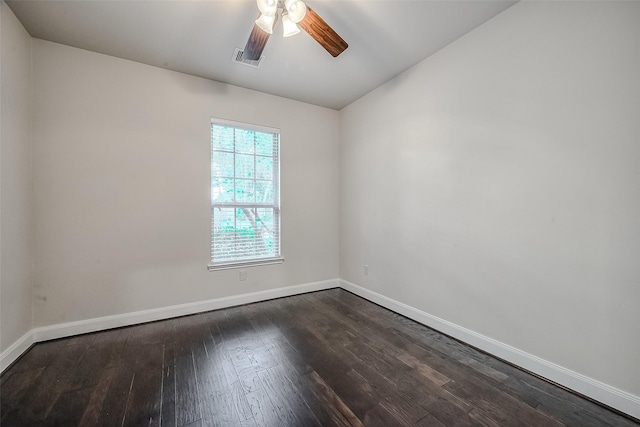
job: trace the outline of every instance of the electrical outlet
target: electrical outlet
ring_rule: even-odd
[[[239,277],[240,281],[246,281],[247,277],[247,271],[245,270],[240,270],[239,273]]]
[[[369,267],[366,263],[364,266],[363,272],[364,270],[364,275],[368,275],[369,273]]]

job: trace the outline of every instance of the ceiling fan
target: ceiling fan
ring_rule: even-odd
[[[299,26],[304,30],[335,58],[347,49],[348,45],[321,17],[301,0],[257,0],[257,4],[260,11],[260,15],[254,25],[242,55],[243,59],[254,61],[260,59],[262,53],[277,21],[279,12],[282,17],[283,27],[283,37],[289,37],[300,32]]]

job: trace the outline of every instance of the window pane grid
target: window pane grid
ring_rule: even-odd
[[[278,132],[263,132],[212,123],[211,132],[211,195],[212,217],[211,264],[224,264],[239,261],[258,260],[280,257],[280,228],[278,168],[279,164],[278,154],[279,136]]]

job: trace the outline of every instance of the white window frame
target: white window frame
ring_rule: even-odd
[[[277,154],[274,158],[274,175],[273,204],[255,203],[231,202],[214,203],[212,198],[211,200],[211,245],[210,262],[207,267],[209,271],[273,264],[278,264],[284,261],[281,250],[281,240],[282,234],[280,221],[281,217],[280,202],[280,129],[234,121],[212,117],[210,126],[217,125],[232,127],[238,129],[277,134]],[[222,207],[229,208],[274,208],[274,225],[277,229],[276,256],[248,259],[236,260],[214,261],[214,209]],[[213,158],[213,142],[210,138],[210,166],[212,166]],[[210,191],[212,188],[213,178],[210,174]],[[236,154],[234,147],[234,155]]]

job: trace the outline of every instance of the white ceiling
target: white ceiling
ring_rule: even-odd
[[[6,2],[32,36],[38,38],[252,89],[335,109],[340,109],[513,5],[516,1],[496,0],[426,0],[305,0],[308,4],[348,42],[349,48],[337,58],[332,57],[305,32],[287,39],[281,37],[281,23],[277,24],[263,55],[263,61],[258,69],[230,62],[235,48],[243,48],[258,13],[254,0],[167,1],[145,0],[94,0],[90,1],[36,0],[7,0]]]

